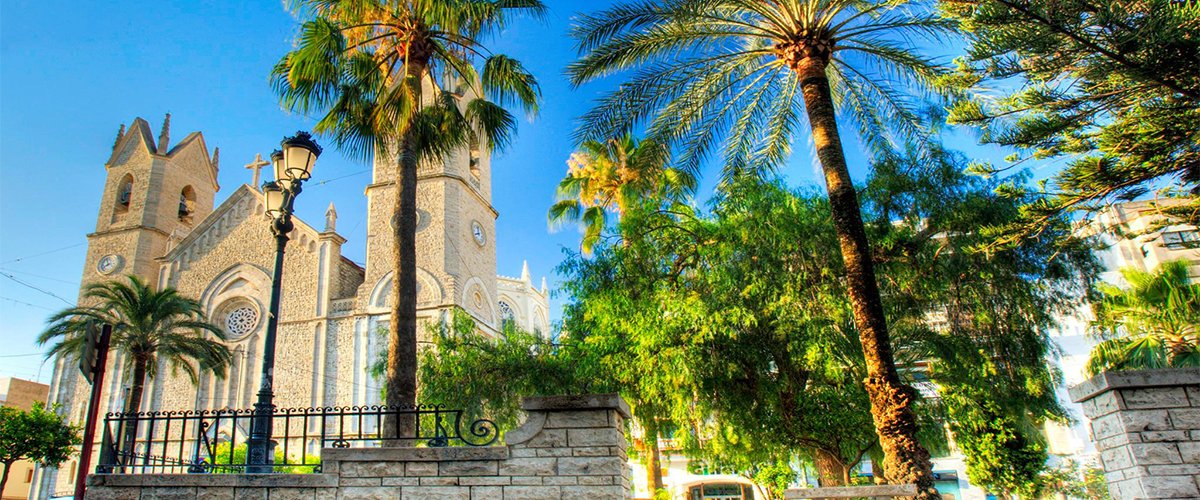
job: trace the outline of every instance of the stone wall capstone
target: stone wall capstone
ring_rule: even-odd
[[[441,500],[566,499],[624,500],[632,496],[623,427],[630,414],[628,405],[616,394],[534,397],[524,399],[522,405],[528,416],[521,426],[507,433],[505,446],[430,448],[423,447],[323,449],[321,474],[96,474],[88,476],[87,500],[200,499],[318,500],[326,498],[344,500],[365,499]]]
[[[1200,498],[1200,369],[1162,369],[1154,370],[1102,373],[1070,389],[1072,399],[1081,404],[1090,423],[1090,431],[1100,455],[1112,497],[1121,499]]]

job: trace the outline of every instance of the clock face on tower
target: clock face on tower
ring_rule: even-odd
[[[482,225],[477,221],[473,221],[471,228],[473,237],[475,241],[478,245],[483,246],[486,241]]]
[[[123,259],[117,255],[110,254],[102,257],[97,261],[96,268],[99,273],[106,275],[108,275],[118,270],[123,263]]]

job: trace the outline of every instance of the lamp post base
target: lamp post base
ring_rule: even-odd
[[[272,473],[276,442],[271,439],[273,423],[274,404],[261,401],[255,404],[255,413],[251,425],[250,437],[247,441],[247,462],[246,473]]]
[[[248,451],[246,473],[255,474],[266,474],[274,472],[273,458],[276,445],[276,441],[268,439],[264,442],[260,440],[251,439],[247,441],[249,450]]]

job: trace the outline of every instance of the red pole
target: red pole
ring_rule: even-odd
[[[106,369],[107,356],[112,326],[105,323],[102,327],[102,332],[98,343],[95,370],[84,433],[83,441],[75,485],[74,500],[83,500],[86,487],[85,483],[90,465],[92,451],[95,439],[96,424]]]

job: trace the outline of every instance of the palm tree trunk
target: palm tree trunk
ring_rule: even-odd
[[[135,357],[134,369],[131,381],[132,386],[124,407],[124,413],[127,418],[120,449],[126,458],[132,458],[131,454],[135,452],[135,448],[138,428],[137,414],[140,410],[140,406],[146,377],[148,360],[141,357]],[[90,446],[91,442],[84,444]]]
[[[393,211],[394,220],[393,261],[394,276],[391,294],[392,308],[390,316],[386,390],[386,405],[396,407],[415,407],[417,388],[417,358],[416,221],[417,214],[416,199],[419,154],[415,149],[410,127],[399,144]],[[416,419],[411,415],[392,415],[384,421],[384,437],[415,437]],[[423,64],[410,62],[408,84],[417,102],[421,102],[421,76],[425,72]]]
[[[858,200],[846,163],[835,118],[834,105],[825,70],[829,56],[814,55],[799,60],[792,68],[798,75],[817,153],[825,175],[832,216],[846,270],[846,284],[867,367],[867,377],[864,383],[870,399],[873,419],[885,457],[885,468],[888,482],[893,484],[916,483],[920,492],[916,498],[922,499],[941,498],[933,487],[932,466],[929,453],[916,439],[917,423],[912,406],[916,392],[901,382],[896,369],[885,317]]]

